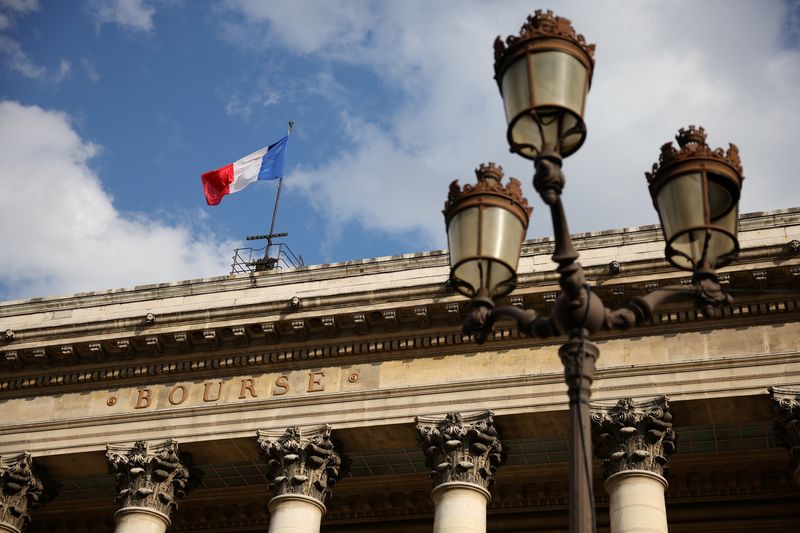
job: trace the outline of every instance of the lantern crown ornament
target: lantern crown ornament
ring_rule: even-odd
[[[480,166],[475,171],[478,182],[473,185],[465,184],[462,189],[457,179],[451,183],[447,200],[443,211],[447,228],[451,267],[450,284],[459,292],[469,297],[477,296],[481,291],[492,298],[510,293],[516,285],[516,271],[522,242],[525,236],[532,209],[523,195],[520,182],[511,177],[506,185],[502,184],[503,168],[491,162]]]
[[[499,35],[495,41],[495,65],[499,64],[507,49],[531,39],[538,38],[548,38],[561,39],[577,44],[585,53],[593,68],[594,62],[594,54],[596,45],[587,43],[583,35],[577,33],[569,19],[555,15],[552,10],[536,10],[534,15],[529,15],[520,30],[520,36],[510,35],[504,41]]]
[[[730,143],[727,150],[710,148],[706,142],[707,136],[704,128],[691,125],[687,128],[681,128],[675,138],[678,144],[677,150],[672,142],[662,145],[658,162],[653,165],[651,171],[645,173],[654,205],[659,214],[666,243],[665,257],[677,268],[697,273],[712,273],[716,269],[730,262],[739,250],[737,235],[738,204],[743,179],[741,162],[738,148]]]
[[[495,77],[503,99],[508,123],[507,136],[511,151],[529,159],[537,159],[544,153],[555,153],[565,158],[579,149],[586,137],[586,128],[583,120],[586,96],[590,87],[594,64],[595,45],[587,43],[583,35],[577,33],[568,19],[554,15],[552,11],[537,10],[534,15],[528,17],[518,36],[509,36],[504,40],[498,36],[495,41]]]

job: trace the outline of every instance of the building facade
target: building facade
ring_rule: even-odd
[[[514,323],[499,323],[492,338],[480,347],[460,333],[467,302],[448,287],[448,253],[439,251],[49,298],[0,303],[0,531],[60,532],[318,532],[494,532],[565,531],[567,526],[567,399],[557,339],[521,338]],[[594,488],[598,531],[666,531],[795,531],[800,525],[800,208],[742,216],[740,223],[741,254],[719,277],[736,300],[717,317],[704,317],[689,304],[674,304],[658,312],[651,325],[597,335],[600,352],[593,388]],[[573,238],[593,289],[612,307],[654,288],[689,280],[666,263],[657,225],[577,235]],[[546,316],[558,293],[550,238],[524,243],[518,287],[504,303],[534,308]]]

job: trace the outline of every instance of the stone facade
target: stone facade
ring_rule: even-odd
[[[567,400],[559,349],[564,339],[532,339],[521,336],[514,323],[500,321],[488,342],[479,347],[460,333],[467,302],[447,286],[447,254],[442,251],[43,299],[0,303],[0,455],[3,459],[3,508],[31,518],[10,526],[32,532],[109,532],[126,524],[113,518],[122,509],[149,509],[167,518],[158,526],[176,531],[262,531],[275,526],[276,516],[317,513],[323,532],[429,532],[435,515],[443,528],[450,517],[440,486],[476,487],[472,509],[491,531],[565,530],[567,517]],[[718,531],[791,531],[800,523],[796,474],[796,413],[782,393],[800,387],[800,256],[792,243],[800,239],[800,209],[742,216],[739,258],[719,275],[736,300],[715,318],[705,317],[686,302],[658,309],[650,325],[595,336],[600,351],[591,391],[595,409],[594,446],[609,478],[626,471],[661,477],[669,458],[669,484],[653,481],[647,489],[667,503],[670,530],[698,530],[713,521]],[[660,286],[688,281],[689,275],[667,268],[657,226],[576,235],[575,242],[594,292],[615,305]],[[558,292],[550,239],[538,239],[524,244],[517,290],[501,303],[532,308],[547,317]],[[625,517],[632,482],[605,489],[602,471],[593,472],[599,531],[607,531],[618,515]],[[60,494],[36,510],[36,486],[16,480],[33,459],[61,485]],[[194,459],[196,478],[181,458],[176,443]],[[669,415],[648,398],[669,395]],[[28,453],[18,467],[10,458]],[[181,498],[189,481],[198,486]]]

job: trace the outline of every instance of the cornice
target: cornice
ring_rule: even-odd
[[[464,302],[446,302],[428,306],[417,306],[377,312],[380,320],[387,321],[387,312],[393,324],[371,329],[368,323],[364,335],[357,335],[357,317],[365,321],[368,313],[276,321],[240,322],[236,325],[208,326],[199,330],[116,337],[112,335],[92,339],[22,348],[7,344],[1,351],[0,397],[24,396],[46,390],[56,392],[130,384],[231,375],[237,372],[274,371],[337,364],[347,364],[453,353],[454,348],[460,353],[484,350],[459,331]],[[671,307],[655,314],[653,324],[624,332],[610,332],[596,336],[597,340],[742,326],[800,320],[800,293],[788,299],[779,293],[769,293],[758,300],[733,304],[723,309],[721,318],[709,320],[690,307]],[[487,345],[497,350],[526,346],[558,345],[559,339],[542,340],[521,338],[514,324],[500,324]],[[548,293],[523,294],[511,302],[532,306],[544,313],[548,312]],[[625,286],[604,287],[607,302],[626,297]],[[774,272],[757,271],[768,277]]]
[[[293,340],[307,341],[309,336],[326,338],[352,335],[368,337],[371,329],[382,336],[397,329],[427,327],[436,322],[460,324],[465,301],[441,283],[312,298],[296,310],[289,309],[289,302],[279,301],[224,306],[118,319],[98,319],[75,324],[35,326],[12,331],[11,336],[0,339],[0,366],[21,367],[30,361],[37,365],[70,364],[104,359],[109,356],[134,357],[137,352],[160,354],[169,346],[179,352],[193,351],[195,346],[220,347],[226,337],[237,345],[249,345],[253,337],[267,336],[267,344],[292,344]],[[772,246],[745,251],[737,264],[719,272],[723,284],[736,290],[787,287],[800,288],[800,258],[789,258],[784,247]],[[668,269],[666,261],[639,260],[620,265],[620,274],[611,274],[606,266],[587,267],[588,278],[609,306],[620,305],[627,296],[647,291],[662,285],[691,279]],[[520,274],[520,286],[507,303],[522,304],[547,311],[557,293],[557,273],[551,271]],[[10,361],[3,354],[44,349],[44,353]],[[785,300],[782,296],[767,295],[774,300]],[[63,350],[63,345],[78,345]]]
[[[222,276],[140,286],[51,297],[0,302],[0,318],[61,309],[76,309],[115,304],[129,303],[185,296],[192,296],[253,288],[275,287],[298,283],[315,282],[348,277],[439,267],[447,268],[448,256],[446,249],[426,252],[355,260],[337,263],[314,265],[291,269],[268,272]],[[606,247],[613,248],[632,244],[661,242],[660,225],[653,225],[573,234],[572,238],[577,251]],[[800,207],[740,215],[740,233],[780,227],[800,225]],[[522,257],[551,254],[554,243],[553,237],[526,240],[523,244]]]

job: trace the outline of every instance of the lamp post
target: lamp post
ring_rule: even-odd
[[[516,287],[516,270],[531,211],[516,179],[502,185],[503,170],[491,162],[476,169],[478,184],[461,187],[453,181],[444,210],[451,262],[450,285],[470,299],[470,308],[462,329],[482,344],[499,318],[515,319],[522,334],[542,338],[560,335],[568,337],[558,351],[564,367],[569,400],[569,531],[587,533],[594,530],[594,505],[592,487],[589,397],[599,350],[589,337],[600,330],[623,329],[650,321],[656,308],[670,301],[692,299],[705,316],[713,316],[716,309],[732,301],[719,284],[715,269],[729,262],[738,251],[736,228],[742,172],[737,148],[732,144],[727,151],[709,149],[703,128],[682,128],[676,137],[678,148],[669,143],[662,146],[659,160],[646,175],[654,205],[659,214],[666,243],[666,258],[677,268],[693,272],[693,284],[668,286],[634,299],[618,310],[608,309],[587,282],[570,237],[561,197],[565,181],[561,159],[577,151],[585,140],[584,110],[594,65],[594,47],[573,29],[570,20],[539,10],[523,24],[520,35],[495,40],[495,76],[503,99],[508,125],[507,136],[511,151],[535,162],[534,187],[551,211],[555,242],[553,260],[557,265],[561,293],[548,317],[538,316],[534,310],[495,305],[494,300],[511,292]]]

